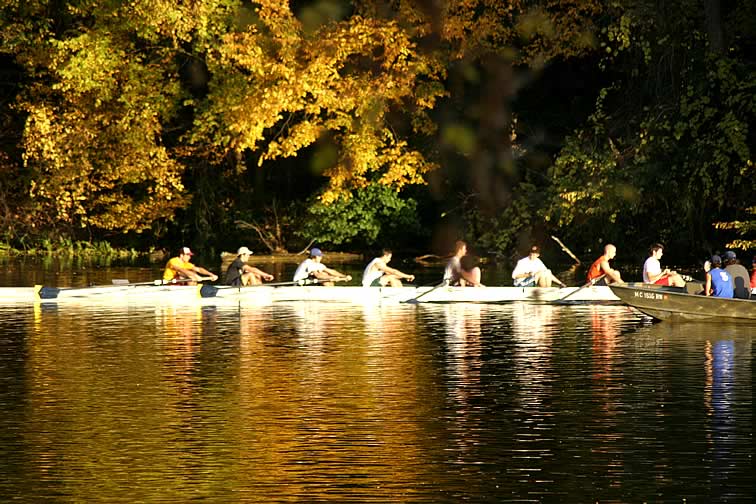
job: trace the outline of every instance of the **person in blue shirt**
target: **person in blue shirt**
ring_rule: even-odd
[[[706,279],[705,294],[711,296],[726,298],[734,298],[734,290],[732,278],[728,272],[721,268],[722,260],[720,256],[714,255],[711,259],[711,268],[706,274]]]

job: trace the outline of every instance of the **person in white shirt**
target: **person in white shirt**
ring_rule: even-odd
[[[335,281],[350,281],[352,277],[327,267],[321,262],[323,254],[321,250],[317,248],[313,248],[310,252],[309,257],[298,266],[293,278],[294,282],[306,283],[307,280],[316,280],[318,285],[333,286]]]
[[[660,260],[663,254],[663,246],[660,244],[653,244],[649,251],[650,255],[644,263],[642,276],[644,284],[645,283],[667,286],[685,287],[685,282],[679,274],[675,271],[667,269],[661,269]]]
[[[544,264],[540,259],[540,249],[537,245],[533,245],[528,255],[518,261],[512,273],[512,277],[514,281],[514,286],[519,287],[551,287],[552,283],[556,283],[566,288],[566,285],[554,275]]]
[[[402,287],[402,279],[410,281],[414,281],[414,275],[409,275],[388,266],[387,263],[391,261],[392,257],[392,251],[388,249],[383,249],[381,256],[373,259],[366,267],[363,273],[362,280],[362,287],[369,287],[373,286],[378,287]]]

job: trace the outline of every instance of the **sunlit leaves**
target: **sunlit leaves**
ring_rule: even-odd
[[[166,78],[165,72],[171,72],[171,67],[138,54],[125,40],[112,37],[110,31],[84,31],[78,35],[51,43],[49,69],[52,85],[47,88],[40,86],[19,105],[29,114],[24,135],[25,164],[33,173],[31,196],[47,210],[42,214],[53,222],[118,231],[141,231],[150,227],[155,220],[172,218],[176,210],[187,202],[181,178],[183,168],[161,144],[162,122],[169,119],[175,111],[180,92],[178,83]]]
[[[423,183],[422,174],[434,167],[404,141],[391,134],[386,119],[388,111],[407,108],[409,112],[433,106],[437,98],[445,94],[443,87],[426,84],[442,77],[442,68],[435,62],[417,52],[414,42],[395,22],[355,17],[320,27],[315,33],[308,33],[282,4],[275,2],[260,2],[259,17],[264,26],[250,25],[244,32],[228,34],[208,59],[210,71],[219,77],[211,84],[211,92],[197,119],[192,142],[210,146],[216,153],[260,151],[259,162],[297,155],[301,149],[314,143],[326,132],[332,132],[342,151],[339,163],[325,171],[331,182],[331,191],[324,195],[325,200],[331,200],[367,183],[371,173],[380,171],[379,181],[399,187],[408,183]]]

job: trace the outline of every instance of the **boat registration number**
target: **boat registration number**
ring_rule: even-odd
[[[638,291],[634,291],[634,296],[638,298],[648,299],[653,300],[663,300],[664,298],[663,294],[652,292]]]

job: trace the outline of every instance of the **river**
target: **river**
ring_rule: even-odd
[[[18,305],[0,307],[0,498],[4,502],[380,502],[754,502],[753,431],[754,326],[713,323],[682,324],[656,323],[627,307],[615,305],[548,306],[531,304],[369,305],[326,303],[280,303],[263,306],[233,306],[204,303],[114,306]],[[28,282],[52,274],[48,271],[10,271],[7,265],[0,278],[24,278]],[[135,272],[107,269],[91,277],[135,276]],[[89,277],[89,272],[65,272],[65,279]]]

